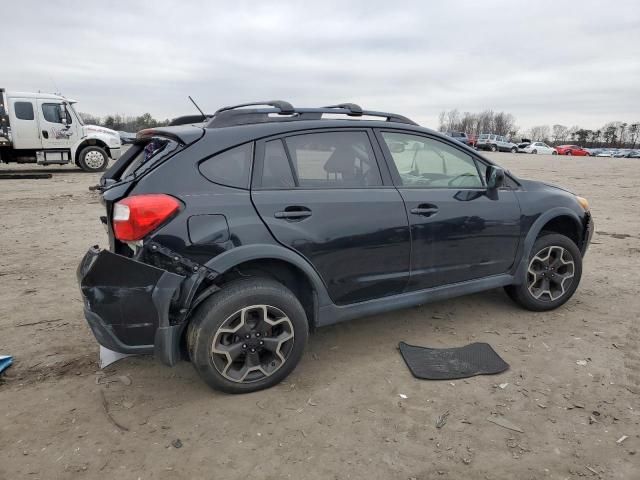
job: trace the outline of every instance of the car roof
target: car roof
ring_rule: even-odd
[[[64,100],[70,103],[77,103],[77,101],[60,95],[46,93],[24,92],[6,91],[5,93],[8,97],[29,98],[39,99],[60,100]]]

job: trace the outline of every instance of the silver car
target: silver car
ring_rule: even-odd
[[[476,145],[477,148],[483,150],[487,150],[495,152],[498,151],[517,153],[518,151],[518,146],[512,142],[508,141],[506,137],[494,134],[481,134],[478,138]]]

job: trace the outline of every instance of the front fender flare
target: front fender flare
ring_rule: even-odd
[[[531,250],[535,241],[545,225],[551,220],[557,217],[563,216],[567,216],[573,219],[579,231],[582,232],[581,221],[575,211],[567,207],[555,207],[545,212],[537,218],[530,228],[524,240],[520,261],[513,276],[517,283],[522,283],[527,266],[528,261]]]

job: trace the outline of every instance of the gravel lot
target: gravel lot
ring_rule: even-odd
[[[361,478],[384,479],[470,478],[507,479],[573,478],[640,479],[640,160],[634,159],[588,158],[495,154],[491,157],[520,176],[559,183],[590,199],[597,230],[585,262],[582,284],[572,300],[557,311],[537,315],[515,307],[501,289],[325,328],[313,334],[302,362],[285,383],[267,391],[241,396],[227,396],[209,390],[186,361],[171,370],[143,356],[123,360],[98,374],[97,346],[82,316],[74,269],[89,245],[107,242],[98,217],[103,212],[96,195],[86,190],[99,176],[57,168],[52,180],[0,180],[0,354],[14,354],[16,363],[0,378],[0,479],[37,478],[206,479],[330,479]],[[460,346],[473,341],[488,341],[512,367],[506,373],[452,382],[418,381],[411,376],[395,347],[399,341],[437,347]],[[508,430],[486,420],[491,415],[501,417],[520,427],[523,433]],[[436,419],[449,411],[446,426],[435,428]]]

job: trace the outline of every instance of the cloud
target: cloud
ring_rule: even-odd
[[[593,2],[543,1],[526,4],[498,0],[445,2],[397,1],[250,2],[184,2],[160,0],[153,2],[81,2],[43,3],[31,0],[8,0],[3,27],[0,31],[2,86],[15,90],[58,90],[80,101],[79,109],[99,115],[111,113],[138,114],[147,111],[159,118],[172,117],[193,111],[186,95],[192,95],[208,112],[230,103],[281,97],[297,105],[314,106],[350,100],[372,109],[396,111],[429,126],[436,126],[438,112],[457,107],[460,111],[505,110],[515,115],[521,127],[544,123],[580,124],[588,128],[613,120],[636,121],[640,115],[640,3],[631,0],[612,3]]]

